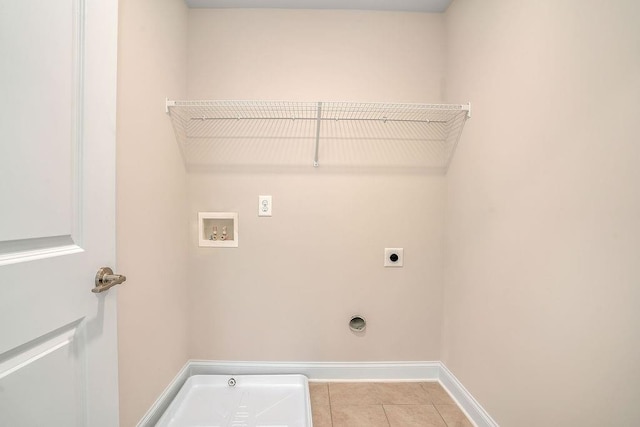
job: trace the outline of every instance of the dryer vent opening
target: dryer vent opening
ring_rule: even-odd
[[[349,324],[350,329],[354,332],[361,332],[365,330],[366,326],[366,321],[363,316],[357,315],[355,315],[350,319]]]

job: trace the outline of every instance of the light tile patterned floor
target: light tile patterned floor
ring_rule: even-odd
[[[381,383],[326,383],[314,382],[310,385],[311,402],[314,427],[455,427],[474,427],[439,383],[423,382]]]

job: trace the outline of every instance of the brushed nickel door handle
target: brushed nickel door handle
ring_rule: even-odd
[[[122,275],[114,274],[111,268],[107,267],[101,267],[98,271],[95,277],[95,286],[92,290],[93,293],[100,293],[105,291],[116,285],[120,284],[126,281],[126,276]]]

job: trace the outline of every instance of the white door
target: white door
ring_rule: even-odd
[[[116,318],[116,288],[100,294],[92,293],[94,278],[99,266],[115,267],[115,100],[117,28],[117,0],[1,0],[0,5],[0,426],[71,426],[112,427],[118,425]]]

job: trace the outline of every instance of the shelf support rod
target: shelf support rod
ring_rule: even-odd
[[[320,131],[322,112],[322,102],[318,102],[317,111],[317,117],[316,136],[315,155],[313,164],[315,168],[319,166],[318,156],[319,158],[319,147]]]

